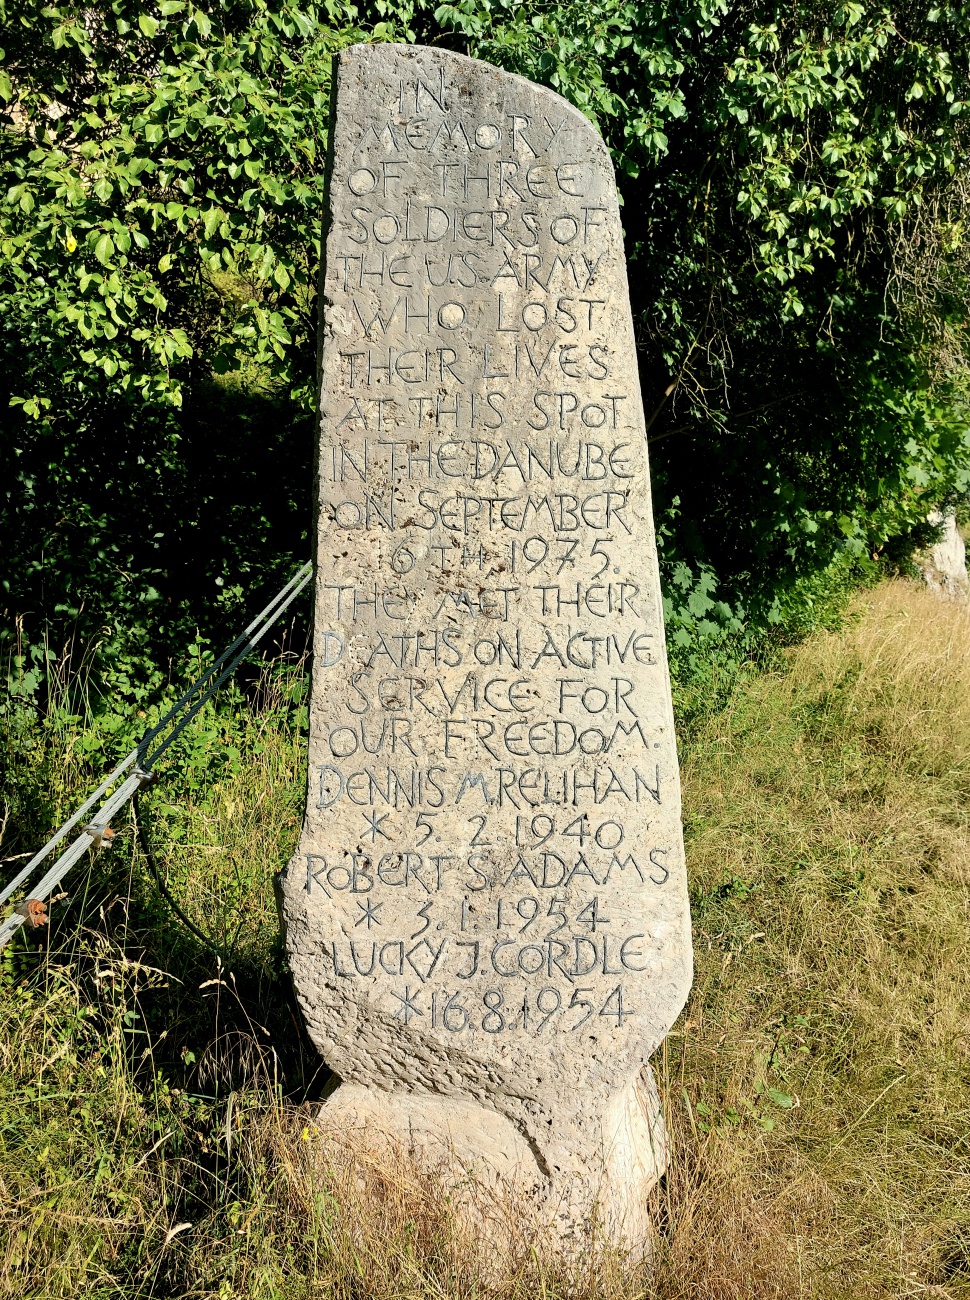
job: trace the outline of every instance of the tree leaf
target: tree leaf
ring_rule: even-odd
[[[110,234],[106,232],[100,236],[95,245],[94,252],[96,257],[105,266],[110,265],[113,254],[115,250],[113,241]]]

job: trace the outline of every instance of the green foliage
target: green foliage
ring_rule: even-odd
[[[713,642],[785,623],[811,626],[817,591],[911,548],[932,508],[970,488],[970,437],[966,415],[967,188],[965,182],[970,21],[963,7],[802,0],[793,10],[772,0],[566,0],[466,0],[438,5],[426,0],[197,0],[100,0],[47,5],[3,0],[6,115],[0,146],[9,184],[0,204],[1,403],[10,405],[1,450],[6,603],[36,644],[45,619],[59,636],[100,637],[102,656],[168,656],[195,626],[221,636],[236,604],[232,588],[261,589],[309,545],[315,288],[331,53],[357,39],[447,44],[554,87],[598,124],[615,158],[624,214],[670,618],[678,651],[700,664]]]
[[[291,0],[224,7],[163,0],[154,16],[137,0],[39,7],[6,0],[13,129],[4,132],[4,160],[11,180],[4,211],[5,302],[15,322],[46,332],[24,341],[25,369],[12,402],[45,426],[74,413],[79,390],[179,407],[193,359],[221,373],[238,367],[240,356],[266,372],[267,381],[306,390],[299,357],[311,330],[309,304],[316,267],[331,55],[358,35],[351,26],[334,32],[333,20],[346,23],[354,8],[333,3],[299,6]]]
[[[165,0],[157,8],[130,0],[46,6],[9,0],[0,10],[5,29],[8,115],[0,146],[9,186],[0,208],[0,316],[2,320],[2,401],[9,406],[0,456],[6,511],[4,584],[11,612],[28,615],[27,639],[39,640],[44,619],[103,642],[103,653],[164,655],[192,629],[182,618],[186,602],[221,631],[234,603],[224,591],[227,578],[251,586],[290,568],[308,522],[309,411],[315,346],[313,308],[332,51],[356,39],[352,6],[285,1],[206,6]]]
[[[684,585],[684,562],[700,581],[711,570],[732,606],[762,627],[796,608],[799,586],[848,555],[863,567],[892,540],[912,535],[933,505],[970,488],[970,439],[965,411],[965,355],[961,336],[945,376],[939,372],[940,345],[965,318],[960,163],[965,160],[970,30],[965,9],[955,5],[921,9],[877,3],[755,3],[750,0],[666,0],[654,6],[599,0],[550,5],[540,0],[462,0],[435,8],[433,22],[453,31],[468,51],[554,87],[598,124],[612,150],[625,209],[632,292],[643,350],[642,375],[661,515],[671,522],[664,548],[671,595]],[[899,273],[915,239],[924,242],[948,202],[949,243],[920,264],[918,278],[935,283],[935,293],[909,294]]]

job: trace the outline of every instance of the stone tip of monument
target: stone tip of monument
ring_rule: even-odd
[[[419,66],[427,64],[441,68],[448,65],[458,71],[463,67],[491,77],[508,87],[517,86],[542,99],[568,115],[575,128],[584,130],[590,143],[594,143],[614,171],[612,157],[597,126],[578,108],[553,90],[518,74],[505,71],[492,64],[455,51],[440,48],[394,42],[378,43],[358,42],[336,52],[334,56],[335,68],[349,72],[355,63],[372,71],[388,65],[390,56],[397,60],[403,59]],[[393,74],[400,76],[400,65]],[[463,88],[467,95],[467,87],[458,86],[460,92]]]

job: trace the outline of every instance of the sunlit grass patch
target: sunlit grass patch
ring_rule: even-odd
[[[29,1297],[189,1297],[207,1300],[434,1300],[451,1297],[719,1300],[970,1295],[970,1047],[965,1012],[970,1000],[970,614],[898,582],[861,596],[844,630],[811,637],[770,672],[740,675],[723,708],[695,722],[682,758],[697,971],[690,1003],[655,1061],[673,1139],[674,1163],[653,1199],[657,1231],[653,1275],[610,1257],[555,1267],[536,1242],[497,1282],[479,1243],[469,1243],[444,1192],[393,1161],[350,1162],[312,1126],[325,1074],[303,1036],[280,946],[272,883],[296,843],[305,782],[302,703],[284,677],[209,714],[141,804],[150,844],[175,900],[212,941],[214,952],[187,931],[160,897],[132,832],[78,877],[56,915],[49,953],[27,937],[5,955],[0,988],[0,1295]],[[18,744],[20,787],[9,796],[27,818],[70,805],[90,775],[59,731]]]
[[[673,1069],[718,1167],[741,1152],[751,1204],[779,1222],[778,1257],[788,1288],[805,1295],[895,1295],[905,1287],[945,1285],[945,1294],[965,1294],[970,1275],[956,1265],[951,1241],[965,1239],[970,1218],[970,1163],[966,1143],[970,1114],[970,1056],[965,1011],[970,995],[967,918],[970,866],[970,612],[942,604],[909,584],[892,583],[865,595],[845,631],[815,637],[791,653],[786,671],[753,678],[697,736],[683,766],[698,975],[685,1022],[668,1047],[668,1108],[675,1105]]]

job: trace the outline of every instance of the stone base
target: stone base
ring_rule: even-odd
[[[316,1121],[320,1131],[348,1143],[351,1149],[379,1156],[383,1152],[411,1160],[422,1175],[435,1177],[475,1239],[508,1255],[534,1247],[537,1235],[553,1252],[570,1258],[603,1247],[624,1251],[633,1263],[644,1260],[651,1251],[651,1225],[646,1201],[667,1165],[666,1137],[654,1075],[648,1067],[606,1106],[592,1150],[571,1152],[571,1169],[551,1176],[542,1152],[507,1118],[472,1101],[433,1094],[391,1093],[372,1087],[342,1082],[326,1101]]]

